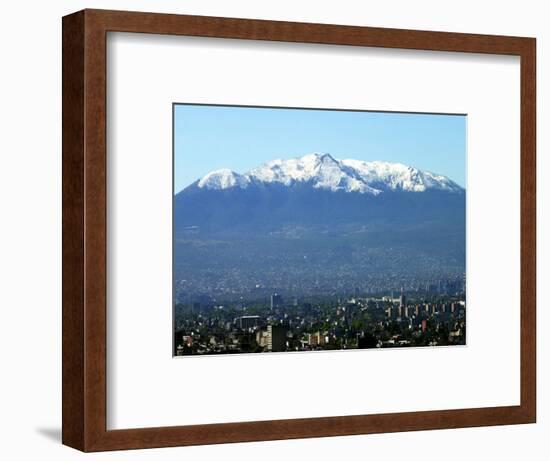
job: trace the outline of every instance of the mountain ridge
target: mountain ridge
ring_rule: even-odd
[[[424,192],[430,190],[437,190],[451,192],[464,192],[463,188],[448,177],[402,164],[382,161],[367,161],[351,159],[338,160],[328,153],[311,153],[298,158],[272,160],[241,174],[226,168],[212,171],[178,193],[193,187],[210,190],[244,189],[269,185],[278,185],[289,187],[306,185],[321,190],[351,192],[376,196],[384,192]]]

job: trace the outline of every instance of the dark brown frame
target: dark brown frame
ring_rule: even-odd
[[[63,381],[63,443],[83,451],[96,451],[361,434],[510,424],[533,423],[536,419],[536,136],[535,122],[536,43],[534,38],[483,35],[240,19],[97,10],[83,10],[63,18]],[[518,406],[329,417],[119,430],[106,430],[106,121],[106,36],[109,31],[362,46],[441,51],[516,55],[521,57],[521,402]]]

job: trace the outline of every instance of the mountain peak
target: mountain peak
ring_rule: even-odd
[[[318,152],[312,152],[314,153],[307,154],[303,156],[298,158],[298,160],[305,162],[311,161],[324,162],[332,163],[336,163],[338,162],[330,153]]]
[[[198,187],[217,190],[235,187],[246,188],[250,181],[248,177],[237,173],[229,169],[221,169],[210,172],[198,181]]]

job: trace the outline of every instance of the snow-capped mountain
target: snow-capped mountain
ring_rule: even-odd
[[[421,192],[432,190],[455,192],[463,191],[462,187],[446,177],[401,164],[378,161],[366,161],[349,159],[339,160],[326,153],[312,153],[299,158],[287,159],[277,159],[266,163],[243,174],[236,173],[228,169],[217,170],[209,173],[195,183],[200,189],[221,190],[236,188],[245,189],[249,187],[276,184],[286,186],[307,185],[315,189],[334,191],[354,192],[376,196],[387,191]]]
[[[446,177],[395,163],[335,159],[331,155],[314,153],[290,160],[274,160],[242,174],[226,169],[213,171],[176,194],[173,202],[174,258],[174,273],[177,278],[188,280],[194,276],[201,289],[215,285],[229,292],[247,281],[256,280],[264,274],[276,286],[286,286],[293,290],[310,286],[315,292],[323,287],[332,289],[343,281],[350,286],[373,275],[395,277],[402,273],[459,273],[464,270],[466,198],[465,190]]]
[[[186,279],[195,274],[204,286],[215,283],[228,288],[265,272],[279,281],[287,277],[289,286],[300,287],[310,284],[332,286],[343,278],[364,277],[368,274],[391,274],[439,271],[455,273],[464,269],[466,198],[465,190],[446,177],[394,163],[336,159],[328,154],[315,153],[288,160],[274,160],[242,174],[226,169],[213,171],[176,194],[174,198],[174,270],[178,277]]]
[[[400,164],[375,161],[339,160],[328,154],[313,153],[299,158],[271,161],[242,174],[226,169],[213,171],[176,194],[174,201],[174,228],[176,232],[187,232],[187,228],[202,235],[263,235],[274,232],[292,232],[297,229],[314,229],[318,232],[364,232],[366,228],[377,232],[407,228],[426,229],[423,236],[433,236],[434,230],[463,228],[465,220],[465,190],[446,177]]]

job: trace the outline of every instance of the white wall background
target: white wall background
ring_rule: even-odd
[[[543,286],[548,282],[549,249],[543,237],[550,227],[550,221],[544,221],[543,210],[550,186],[543,178],[550,177],[550,161],[545,159],[546,142],[544,128],[550,123],[548,94],[543,84],[550,70],[550,52],[545,47],[550,16],[545,10],[546,2],[530,0],[516,1],[463,1],[395,0],[369,3],[363,0],[316,1],[296,0],[259,1],[247,0],[156,0],[128,0],[80,1],[60,0],[56,2],[21,1],[3,5],[0,23],[2,66],[0,70],[0,194],[0,346],[2,362],[0,384],[0,455],[6,459],[149,459],[154,460],[190,458],[211,459],[235,459],[260,457],[265,460],[306,458],[339,459],[343,458],[420,460],[442,458],[450,461],[486,457],[503,460],[529,459],[546,460],[550,454],[550,365],[547,358],[550,352],[550,342],[544,333],[550,316],[545,310]],[[535,425],[422,432],[153,450],[84,455],[60,444],[61,408],[61,28],[61,16],[85,7],[120,9],[317,22],[514,35],[536,36],[538,40],[539,264],[539,356],[539,423]]]

